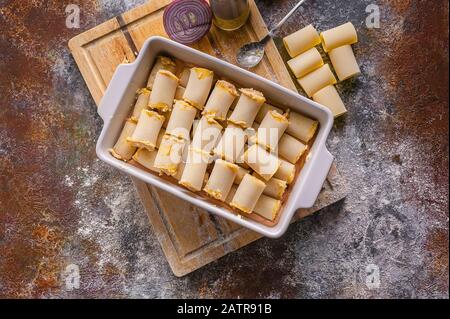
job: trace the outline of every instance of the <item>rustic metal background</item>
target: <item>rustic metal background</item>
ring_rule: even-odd
[[[353,47],[364,75],[337,86],[350,113],[336,122],[328,144],[337,161],[338,167],[349,183],[351,192],[346,200],[292,226],[283,238],[276,240],[264,239],[180,279],[172,275],[129,178],[96,159],[94,146],[102,124],[88,91],[67,47],[67,41],[75,35],[143,2],[135,1],[92,0],[79,2],[81,17],[79,29],[66,29],[66,7],[71,1],[17,1],[0,0],[0,297],[305,297],[448,298],[448,1],[376,0],[381,10],[381,29],[369,29],[365,27],[366,7],[375,1],[353,1],[311,0],[283,27],[281,35],[289,33],[310,22],[322,31],[349,20],[356,24],[361,40]],[[258,5],[267,24],[272,27],[293,5],[296,0],[260,1]],[[76,264],[80,271],[80,288],[66,285],[66,268]],[[374,267],[380,270],[380,287],[376,288],[366,284],[367,272]],[[275,41],[286,58],[278,37]]]

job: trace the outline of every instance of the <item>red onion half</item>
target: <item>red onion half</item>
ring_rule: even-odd
[[[175,0],[169,5],[165,9],[163,17],[164,27],[167,34],[173,40],[183,44],[191,44],[201,39],[210,29],[212,21],[212,13],[208,3],[204,0]]]

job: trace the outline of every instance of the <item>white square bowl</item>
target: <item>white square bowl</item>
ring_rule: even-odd
[[[96,151],[99,158],[112,166],[149,184],[156,186],[210,212],[269,237],[276,238],[282,235],[286,230],[296,210],[300,208],[309,208],[314,204],[326,178],[334,158],[326,148],[325,143],[333,123],[332,113],[324,107],[298,94],[262,77],[216,58],[191,48],[162,37],[151,37],[144,44],[137,59],[132,63],[119,66],[115,72],[98,109],[98,113],[104,121],[104,125],[97,143]],[[155,60],[158,55],[167,55],[194,65],[212,70],[219,75],[235,82],[244,87],[253,88],[262,92],[268,100],[277,105],[287,107],[319,121],[319,127],[317,135],[303,168],[291,187],[291,191],[279,214],[281,215],[277,224],[271,227],[238,215],[224,207],[220,207],[190,191],[180,186],[170,183],[159,177],[113,157],[109,152],[120,134],[125,120],[128,116],[135,99],[135,92],[140,88],[145,87],[150,70]]]

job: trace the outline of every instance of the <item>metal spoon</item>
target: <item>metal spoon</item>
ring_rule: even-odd
[[[274,28],[272,28],[266,36],[258,42],[254,42],[248,43],[241,47],[238,52],[236,56],[237,61],[239,65],[245,68],[251,68],[257,65],[262,59],[264,55],[264,48],[267,42],[273,37],[275,33],[288,19],[306,0],[300,0],[291,10]]]

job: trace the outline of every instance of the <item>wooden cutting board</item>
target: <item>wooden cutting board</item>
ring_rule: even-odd
[[[183,276],[215,260],[260,238],[260,235],[207,212],[172,195],[132,178],[159,241],[172,270],[176,276]],[[162,19],[164,8],[172,1],[168,0],[152,0],[143,5],[131,10],[77,36],[69,41],[69,47],[95,101],[98,105],[116,68],[120,64],[134,61],[145,40],[152,35],[167,36],[163,27]],[[250,0],[251,14],[249,21],[242,29],[232,32],[225,32],[213,27],[207,36],[192,47],[235,64],[235,52],[244,43],[257,40],[267,33],[267,29],[254,1]],[[292,90],[296,90],[294,83],[273,41],[266,45],[266,55],[260,64],[253,71]],[[312,209],[298,211],[293,221],[300,219],[345,197],[347,189],[344,181],[333,164],[316,205]]]

